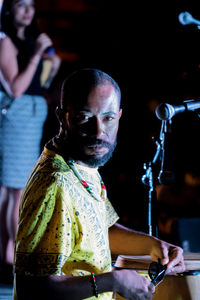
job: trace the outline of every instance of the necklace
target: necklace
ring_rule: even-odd
[[[73,161],[72,160],[68,160],[67,163],[71,169],[74,173],[77,178],[78,178],[80,182],[87,191],[95,200],[100,201],[94,194],[91,187],[89,185],[86,181],[81,178],[81,176],[75,166]],[[101,186],[101,194],[100,196],[102,201],[106,201],[105,200],[107,196],[106,188],[102,179],[98,173]]]

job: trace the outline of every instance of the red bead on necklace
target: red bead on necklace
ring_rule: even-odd
[[[67,162],[69,166],[81,183],[88,192],[95,200],[99,201],[99,200],[94,194],[91,188],[87,182],[81,178],[81,177],[72,160],[68,160]],[[105,201],[106,197],[107,197],[107,193],[106,188],[102,179],[99,174],[99,178],[101,186],[101,200],[104,201]]]

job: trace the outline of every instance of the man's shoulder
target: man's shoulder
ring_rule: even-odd
[[[28,180],[27,185],[30,188],[34,186],[41,187],[46,187],[45,189],[56,184],[56,186],[63,186],[64,183],[68,183],[68,184],[72,183],[71,176],[70,168],[61,156],[57,154],[53,151],[44,149],[39,159]]]
[[[63,158],[60,155],[53,151],[46,148],[45,148],[41,155],[39,160],[37,164],[37,170],[41,172],[48,173],[62,173],[62,174],[70,172],[70,168]]]

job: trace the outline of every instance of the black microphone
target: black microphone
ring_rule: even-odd
[[[190,100],[184,101],[182,105],[173,105],[166,103],[162,103],[156,108],[155,112],[158,119],[163,120],[169,120],[174,116],[177,114],[187,111],[194,111],[200,109],[200,101],[196,101],[192,99],[193,100]]]
[[[158,177],[159,183],[162,185],[170,185],[174,183],[175,181],[175,176],[174,172],[170,171],[163,171],[161,170]]]
[[[50,54],[48,55],[53,55],[55,52],[55,50],[53,46],[50,46],[46,48],[44,52],[45,53]]]
[[[161,151],[161,169],[158,178],[160,184],[165,185],[170,185],[174,183],[175,181],[175,174],[173,170],[173,151],[172,147],[173,143],[171,135],[172,134],[171,132],[167,132],[166,134],[165,132],[165,137],[164,144]]]

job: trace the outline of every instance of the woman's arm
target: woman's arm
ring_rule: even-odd
[[[29,62],[26,67],[23,71],[19,73],[17,61],[17,57],[18,51],[13,43],[9,37],[4,38],[0,42],[0,66],[2,78],[5,83],[5,88],[7,87],[8,92],[11,96],[15,98],[20,96],[23,94],[30,84],[36,71],[38,65],[42,55],[44,51],[47,47],[52,45],[52,42],[46,34],[40,34],[36,41],[35,51],[33,56],[31,57]]]

